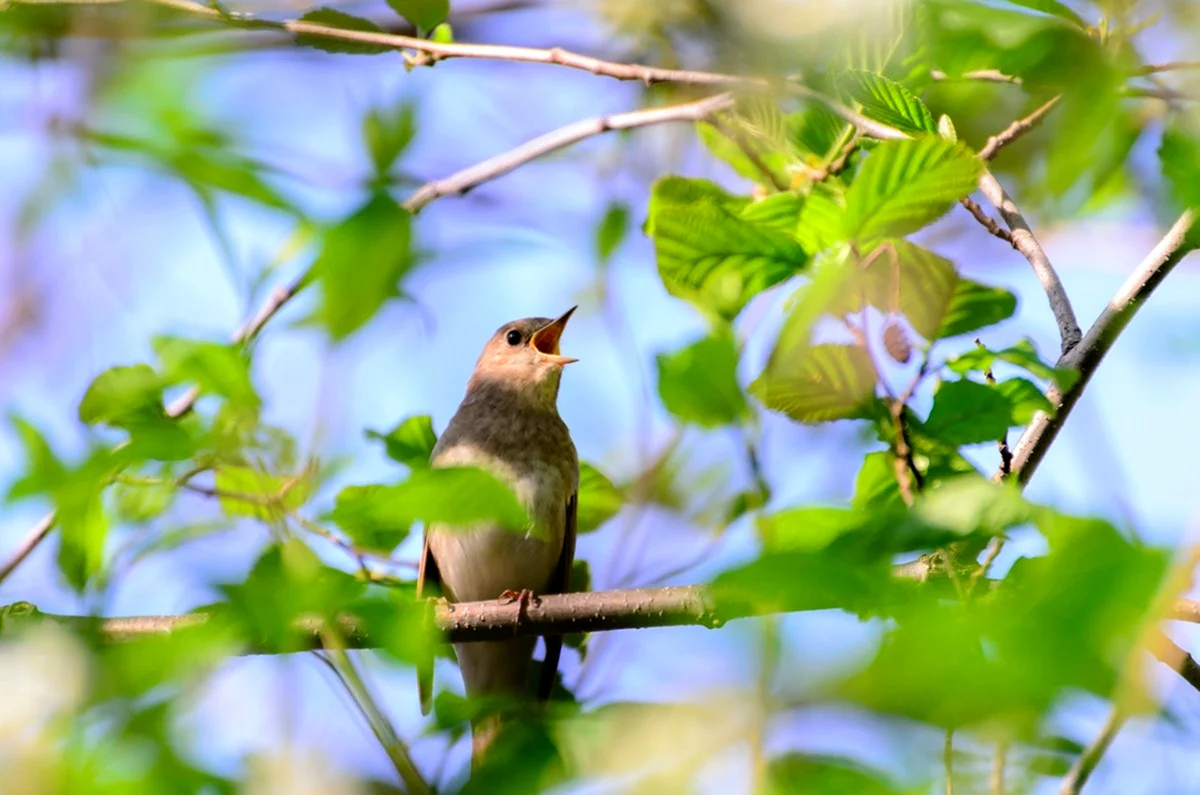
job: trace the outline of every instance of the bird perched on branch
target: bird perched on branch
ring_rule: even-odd
[[[562,368],[577,360],[559,355],[559,341],[574,307],[557,319],[529,318],[507,323],[494,333],[479,358],[462,403],[432,451],[433,467],[470,466],[482,468],[508,483],[528,513],[532,523],[523,534],[496,527],[458,528],[435,524],[427,528],[417,581],[417,598],[434,588],[450,601],[461,602],[508,598],[526,602],[536,594],[568,592],[575,547],[579,466],[575,446],[556,406]],[[510,640],[455,644],[455,651],[469,698],[527,696],[535,637],[523,637]],[[472,727],[472,761],[475,768],[502,727],[502,712],[477,720]],[[539,699],[550,697],[562,648],[562,636],[545,637],[546,652],[538,686]],[[432,687],[431,659],[418,672],[422,714],[428,714]]]

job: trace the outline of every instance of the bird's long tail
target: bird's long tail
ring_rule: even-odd
[[[456,644],[455,651],[469,698],[528,698],[530,693],[530,668],[536,637],[524,637],[510,640]],[[500,734],[504,724],[504,714],[493,713],[474,721],[472,727],[472,768],[478,768],[490,747]]]

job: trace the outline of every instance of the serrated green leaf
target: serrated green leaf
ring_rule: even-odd
[[[874,72],[854,70],[845,73],[839,81],[844,89],[860,104],[865,115],[888,125],[909,133],[938,133],[938,127],[926,105],[906,87]]]
[[[960,277],[955,285],[955,289],[936,337],[940,339],[968,333],[1011,317],[1016,310],[1017,301],[1015,295],[1005,289],[986,285]]]
[[[597,260],[602,265],[606,265],[625,238],[628,230],[629,214],[628,206],[620,202],[612,202],[606,209],[597,227],[595,242]]]
[[[222,396],[237,404],[257,407],[259,400],[251,381],[249,356],[236,345],[168,336],[159,336],[152,339],[152,345],[159,359],[165,381],[172,384],[194,384],[204,393]]]
[[[419,36],[423,37],[448,18],[450,8],[449,0],[387,0],[389,6],[416,28]]]
[[[934,437],[949,444],[958,445],[995,441],[1001,438],[1010,426],[1011,410],[1010,402],[1005,396],[989,386],[966,380],[942,382],[935,393],[932,406],[925,424],[925,430]]]
[[[329,518],[341,528],[357,547],[389,553],[402,543],[409,533],[411,525],[411,512],[403,502],[404,496],[393,487],[378,485],[344,487],[337,496],[334,509]]]
[[[1079,378],[1079,371],[1073,368],[1055,367],[1042,360],[1031,339],[1025,338],[1011,346],[999,351],[993,351],[985,347],[978,347],[947,360],[946,364],[952,371],[961,375],[971,371],[982,372],[989,371],[997,360],[1007,362],[1022,368],[1038,378],[1056,383],[1063,391],[1072,388]]]
[[[802,110],[790,114],[787,119],[791,140],[799,155],[813,165],[823,161],[832,155],[833,147],[838,144],[849,125],[820,104],[812,103]]]
[[[656,183],[650,204],[647,233],[654,241],[660,275],[667,291],[725,318],[732,318],[758,293],[798,272],[808,260],[805,252],[791,237],[772,228],[741,219],[735,213],[747,203],[730,197],[714,185],[703,181],[669,178]]]
[[[903,314],[916,331],[928,340],[935,339],[952,301],[959,278],[953,263],[929,250],[903,239],[884,241],[877,246],[864,252],[857,262],[850,265],[854,270],[854,278],[848,290],[846,311],[858,311],[864,299],[885,314]]]
[[[804,198],[793,192],[788,191],[770,195],[749,204],[739,213],[742,219],[789,234],[795,230],[804,202]]]
[[[586,462],[581,462],[580,466],[577,508],[577,533],[586,533],[598,529],[621,509],[624,501],[624,496],[621,490],[597,468]]]
[[[372,430],[366,430],[366,437],[384,442],[388,457],[411,468],[425,468],[430,466],[430,460],[437,438],[432,425],[432,418],[428,415],[415,415],[406,418],[396,425],[392,430],[385,434]]]
[[[694,423],[702,427],[713,427],[734,423],[746,413],[746,402],[736,376],[738,356],[734,341],[728,333],[703,338],[672,354],[660,354],[656,357],[659,395],[668,411],[684,422]]]
[[[845,234],[861,243],[884,237],[901,237],[916,231],[944,215],[952,205],[975,188],[983,164],[964,146],[931,136],[913,140],[883,141],[867,157],[846,194],[847,207],[844,222]]]
[[[826,250],[845,239],[843,232],[843,219],[845,211],[845,196],[840,188],[826,181],[813,186],[801,208],[794,232],[794,236],[808,254],[813,255]]]
[[[816,423],[861,416],[875,391],[875,372],[869,356],[862,347],[850,345],[823,344],[795,350],[786,357],[770,362],[767,369],[750,385],[750,390],[767,408],[784,413],[801,423]]]
[[[320,284],[323,300],[319,315],[333,340],[342,340],[366,324],[387,300],[399,295],[399,283],[412,267],[414,262],[411,246],[411,215],[385,193],[377,193],[347,218],[327,230],[313,272]]]
[[[330,53],[351,54],[379,54],[394,50],[392,46],[355,41],[314,33],[300,33],[296,35],[297,44],[313,47]],[[383,29],[369,20],[327,7],[322,7],[307,12],[300,18],[300,22],[315,25],[343,30],[384,34]]]

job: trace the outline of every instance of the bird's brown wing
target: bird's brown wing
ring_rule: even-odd
[[[568,500],[565,515],[565,527],[563,547],[556,568],[546,592],[551,593],[567,593],[570,589],[571,574],[574,560],[577,530],[577,489]],[[563,643],[563,635],[543,636],[545,647],[545,656],[542,668],[538,691],[538,698],[545,701],[549,698],[553,690]]]
[[[441,578],[437,563],[430,548],[428,530],[424,536],[423,549],[419,563],[416,585],[416,597],[418,601],[425,597],[426,590],[441,591]],[[431,707],[433,682],[434,651],[431,647],[423,654],[417,665],[417,671],[420,707],[422,715],[427,715]]]

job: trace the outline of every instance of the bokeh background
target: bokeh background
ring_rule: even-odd
[[[86,436],[75,410],[92,377],[110,366],[149,360],[151,336],[165,332],[225,340],[272,288],[299,275],[310,257],[289,214],[223,194],[206,207],[190,187],[137,154],[97,145],[94,132],[153,139],[170,135],[162,120],[178,115],[231,135],[234,151],[265,164],[270,184],[316,219],[334,219],[360,203],[370,170],[359,121],[368,108],[413,104],[417,135],[398,166],[397,196],[577,119],[642,107],[646,88],[551,66],[458,60],[406,71],[400,55],[340,56],[295,47],[269,32],[193,34],[139,41],[101,24],[30,58],[15,33],[0,55],[0,410],[33,421],[63,455],[82,454]],[[641,234],[651,181],[667,173],[706,177],[743,192],[748,184],[707,153],[687,124],[598,137],[457,197],[440,198],[417,217],[414,233],[425,259],[368,327],[337,346],[309,323],[314,296],[301,294],[272,321],[258,344],[253,370],[269,422],[287,428],[311,454],[343,466],[321,493],[329,501],[342,484],[395,481],[400,473],[363,430],[385,430],[405,415],[430,413],[439,431],[454,411],[484,339],[505,320],[579,307],[564,338],[563,351],[580,359],[564,377],[560,406],[582,456],[618,481],[632,477],[670,448],[687,509],[630,508],[581,541],[579,555],[590,562],[594,588],[698,582],[754,552],[753,530],[745,519],[719,537],[704,517],[708,493],[731,494],[749,482],[736,432],[680,431],[656,398],[654,358],[703,334],[704,319],[662,289],[650,241]],[[1113,349],[1028,490],[1033,500],[1104,516],[1152,543],[1178,547],[1196,539],[1197,406],[1200,401],[1200,269],[1193,259],[1179,267]],[[230,659],[178,717],[187,753],[203,766],[234,775],[248,764],[280,792],[353,792],[347,773],[391,780],[389,762],[320,664],[302,656]],[[697,3],[543,2],[490,3],[452,3],[456,39],[569,49],[619,60],[700,62],[720,48]],[[572,653],[564,663],[565,680],[588,701],[701,699],[752,685],[758,672],[759,622],[747,620],[722,629],[670,628],[595,636],[582,669]],[[214,599],[213,584],[243,576],[269,537],[265,528],[247,520],[143,560],[114,580],[101,605],[85,604],[61,581],[50,541],[0,587],[0,604],[26,599],[53,613],[179,613]],[[1135,194],[1095,212],[1068,217],[1047,204],[1031,218],[1086,327],[1162,232],[1162,217]],[[1159,687],[1170,699],[1173,722],[1136,721],[1119,736],[1089,792],[1200,792],[1200,696],[1162,668]],[[809,428],[766,414],[760,452],[775,504],[845,501],[866,442],[849,423]],[[771,744],[854,755],[917,781],[941,750],[941,734],[818,702],[772,727]],[[985,332],[994,349],[1029,335],[1048,359],[1057,352],[1057,327],[1027,263],[958,208],[923,238],[972,277],[1011,288],[1021,299],[1016,317]],[[879,627],[830,611],[787,616],[780,622],[797,693],[870,648]],[[423,737],[412,673],[363,654],[370,680],[424,769],[453,779],[467,756],[438,737]],[[1200,41],[1181,4],[1166,6],[1138,38],[1147,61],[1186,58]],[[788,292],[776,290],[752,302],[739,327],[748,339],[743,384],[759,371]],[[706,792],[746,792],[749,754],[737,749],[713,756]],[[595,246],[597,223],[614,202],[629,207],[630,231],[612,259],[602,263]],[[1081,697],[1059,716],[1062,733],[1086,743],[1108,712],[1098,699]],[[11,549],[47,508],[33,500],[0,510],[0,550]],[[16,479],[24,463],[13,433],[0,429],[0,484]],[[184,496],[171,513],[194,523],[221,518],[213,500]],[[800,28],[819,3],[747,3],[764,15],[783,14]],[[2,690],[22,689],[9,670],[34,678],[45,668],[0,656]],[[300,4],[255,2],[238,9],[281,18],[304,11]],[[1142,140],[1132,158],[1132,176],[1153,171],[1155,140]],[[395,18],[383,2],[337,4],[338,9],[376,19]],[[1200,648],[1200,633],[1173,625],[1170,632],[1185,648]],[[1010,544],[999,566],[1037,548]],[[439,668],[441,686],[459,687],[455,670]],[[416,560],[415,537],[396,556]],[[991,448],[975,459],[994,468]]]

